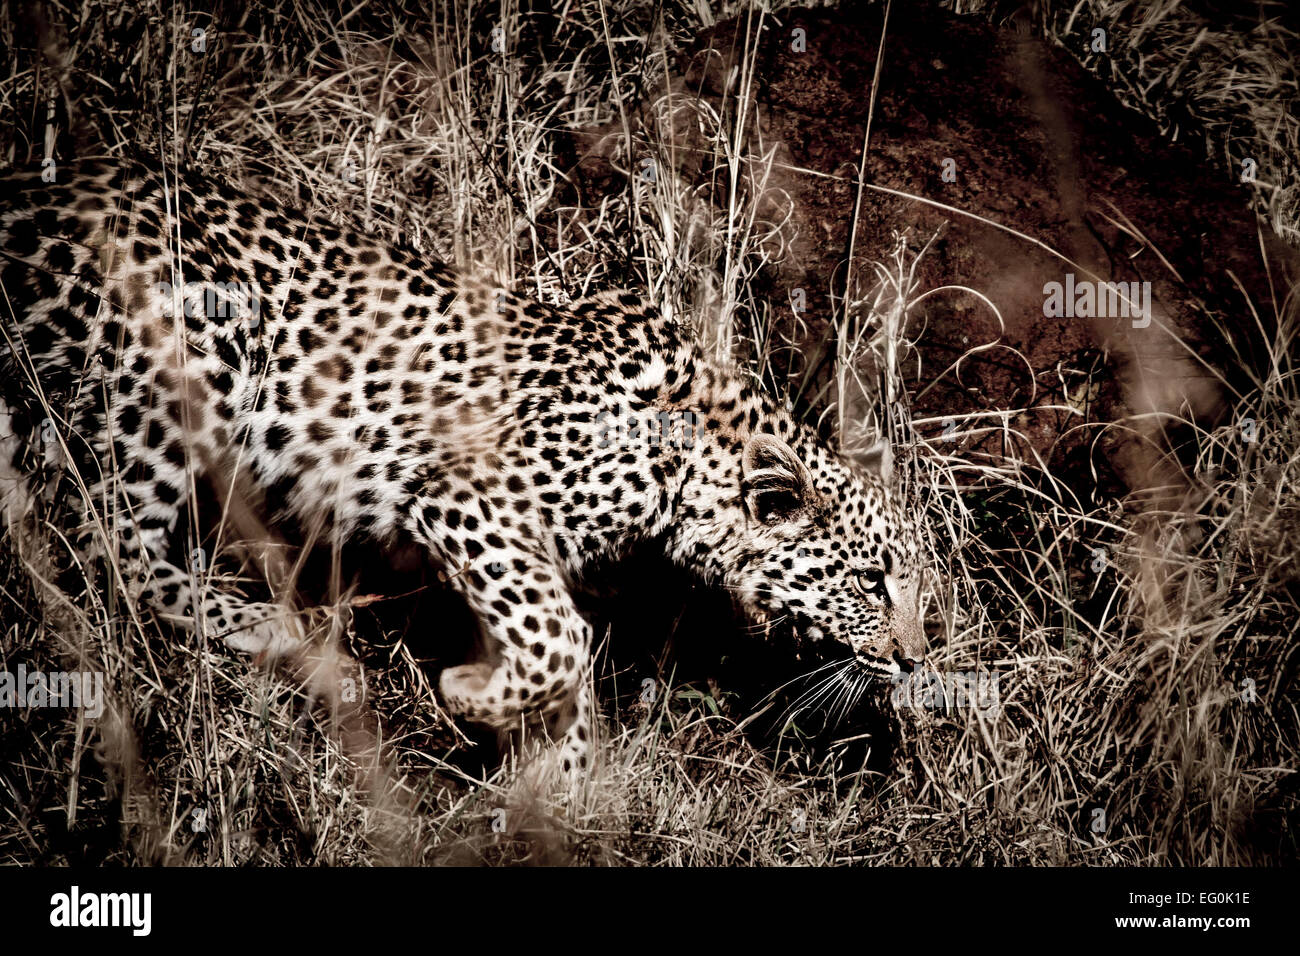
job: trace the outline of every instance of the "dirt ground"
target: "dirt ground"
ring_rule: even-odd
[[[1090,427],[1149,409],[1139,398],[1154,391],[1212,421],[1225,412],[1224,398],[1199,360],[1214,366],[1224,344],[1213,331],[1209,316],[1219,314],[1230,328],[1253,322],[1247,302],[1267,303],[1270,293],[1261,245],[1277,260],[1295,253],[1258,229],[1240,185],[1218,180],[1205,166],[1202,143],[1166,143],[1149,120],[1116,104],[1110,91],[1061,50],[1036,37],[915,4],[901,4],[890,15],[864,171],[865,190],[854,250],[854,285],[860,297],[875,279],[870,262],[887,262],[899,233],[913,253],[936,237],[916,267],[914,295],[945,287],[915,308],[910,324],[920,360],[909,368],[916,418],[937,420],[922,432],[941,435],[948,415],[1024,408],[1008,423],[1058,477],[1080,477],[1079,492],[1116,492],[1143,482],[1123,437]],[[765,188],[775,215],[787,201],[786,255],[763,272],[761,291],[792,331],[791,291],[806,290],[800,353],[814,353],[832,310],[842,308],[857,176],[880,41],[880,10],[793,13],[784,21],[769,20],[754,72],[756,115],[749,139],[777,156]],[[676,96],[701,98],[725,116],[741,82],[745,21],[719,23],[680,58]],[[1151,282],[1153,323],[1133,329],[1128,318],[1045,317],[1045,284],[1066,281],[1066,274],[1106,281]],[[588,204],[621,184],[600,155],[596,134],[578,170]],[[680,174],[705,188],[709,180],[694,132],[682,127],[657,132],[675,137]],[[1005,447],[1007,432],[956,435],[953,451],[1028,452]],[[725,200],[725,185],[715,178],[714,201]],[[807,49],[793,52],[800,30]]]

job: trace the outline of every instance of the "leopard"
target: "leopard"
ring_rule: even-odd
[[[339,541],[366,541],[382,550],[416,547],[472,610],[485,642],[482,658],[443,667],[436,683],[441,701],[453,716],[490,729],[539,733],[569,773],[588,773],[594,758],[593,628],[574,598],[587,569],[649,544],[706,584],[726,589],[754,621],[785,621],[811,639],[833,638],[852,666],[877,677],[915,668],[927,652],[922,604],[923,523],[901,489],[892,444],[882,437],[861,454],[846,454],[746,372],[703,348],[691,327],[635,293],[611,290],[553,305],[460,271],[398,240],[388,241],[233,185],[217,172],[128,155],[9,172],[0,202],[0,479],[6,527],[12,527],[57,467],[74,474],[82,514],[111,512],[122,587],[160,620],[264,661],[288,652],[305,634],[278,603],[253,600],[187,561],[177,526],[201,482],[256,514],[269,527],[310,527]]]

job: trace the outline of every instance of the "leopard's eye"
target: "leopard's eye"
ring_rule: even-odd
[[[885,574],[884,569],[872,567],[855,571],[853,575],[853,583],[856,590],[863,596],[876,601],[882,600],[886,597]]]

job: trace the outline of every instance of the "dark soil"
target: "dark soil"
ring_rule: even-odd
[[[1003,328],[987,304],[967,292],[948,290],[924,300],[910,318],[921,361],[909,368],[914,417],[941,420],[925,429],[938,435],[947,416],[981,411],[1033,408],[1009,421],[1059,478],[1081,478],[1077,493],[1094,495],[1089,456],[1104,494],[1141,484],[1119,438],[1106,435],[1095,449],[1096,426],[1145,409],[1131,396],[1180,384],[1193,412],[1215,421],[1226,405],[1192,354],[1234,377],[1211,316],[1232,330],[1255,322],[1240,287],[1263,314],[1271,301],[1256,223],[1241,187],[1207,172],[1202,144],[1166,143],[1149,120],[1118,105],[1108,89],[1061,50],[1036,37],[917,4],[895,4],[888,27],[865,167],[865,182],[905,195],[865,191],[856,236],[854,271],[857,296],[874,280],[870,261],[887,262],[897,234],[906,234],[911,251],[938,237],[917,268],[915,294],[947,286],[969,287],[988,297],[1001,313]],[[765,271],[759,291],[791,327],[790,291],[806,291],[804,351],[810,355],[825,336],[827,318],[843,306],[850,229],[883,15],[880,7],[846,7],[836,12],[801,11],[766,23],[757,70],[757,116],[750,141],[779,149],[770,195],[793,200],[793,237],[785,260]],[[1129,319],[1046,318],[1044,285],[1087,271],[1106,281],[1151,281],[1154,321],[1147,329],[1132,329]],[[680,95],[701,97],[726,114],[748,27],[743,19],[720,23],[681,57]],[[594,150],[576,170],[587,203],[622,185]],[[1003,450],[1001,434],[962,437],[955,449]],[[1295,255],[1268,235],[1262,244],[1278,259]],[[703,176],[703,165],[686,157],[678,174]],[[794,30],[804,30],[806,51],[792,51]],[[1140,242],[1116,225],[1125,220],[1146,239]],[[678,154],[690,158],[692,142],[686,133]],[[993,347],[952,366],[970,348]],[[943,181],[946,160],[956,177]]]

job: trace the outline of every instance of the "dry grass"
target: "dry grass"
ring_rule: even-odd
[[[905,478],[929,520],[935,671],[997,675],[998,707],[895,708],[898,743],[885,768],[868,762],[860,733],[763,737],[724,686],[675,682],[670,661],[649,690],[619,664],[617,632],[597,674],[608,707],[602,756],[584,791],[559,801],[536,770],[482,772],[479,753],[438,711],[423,660],[448,635],[390,634],[358,649],[356,625],[370,605],[341,586],[325,589],[320,656],[270,674],[218,647],[166,632],[95,572],[74,566],[66,515],[47,507],[0,552],[0,666],[102,671],[111,700],[100,722],[58,711],[0,711],[0,858],[7,862],[327,863],[564,862],[687,864],[1252,864],[1296,860],[1297,658],[1300,447],[1296,287],[1279,276],[1275,300],[1236,320],[1232,334],[1261,336],[1271,360],[1216,428],[1162,399],[1136,420],[1111,424],[1136,436],[1150,480],[1120,500],[1080,501],[1049,473],[1014,426],[1020,410],[934,423],[909,417],[902,371],[915,361],[913,317],[932,290],[916,289],[912,268],[925,243],[910,236],[879,262],[862,257],[826,338],[833,370],[820,378],[750,280],[787,252],[788,210],[771,176],[776,158],[746,122],[753,58],[742,54],[740,79],[720,111],[683,98],[667,80],[674,52],[712,19],[702,5],[575,0],[559,23],[503,3],[356,5],[346,16],[297,0],[228,8],[220,24],[147,0],[83,21],[75,7],[50,2],[46,55],[23,47],[17,21],[0,23],[0,37],[20,55],[0,86],[0,106],[15,130],[8,161],[31,162],[57,141],[61,154],[146,149],[284,197],[558,302],[612,286],[632,286],[693,325],[714,353],[733,358],[848,446],[884,429],[906,450]],[[1260,198],[1280,234],[1296,238],[1294,78],[1271,33],[1242,60],[1223,36],[1188,36],[1174,3],[1108,5],[1170,57],[1156,72],[1227,155],[1266,155],[1278,177]],[[627,179],[593,208],[573,202],[571,130]],[[1118,56],[1111,65],[1147,107],[1160,90]],[[963,451],[973,435],[1001,435],[998,455]],[[1249,69],[1253,80],[1215,86],[1224,69]],[[767,15],[738,3],[754,36]],[[207,52],[189,47],[196,26],[208,30]],[[1253,127],[1228,120],[1246,102]]]

